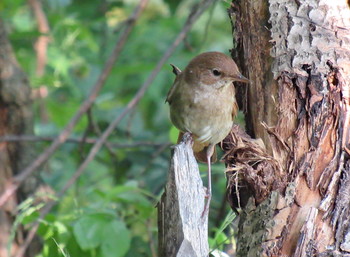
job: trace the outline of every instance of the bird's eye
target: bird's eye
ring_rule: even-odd
[[[215,77],[216,76],[220,76],[221,74],[222,73],[218,70],[216,69],[212,69],[214,70],[212,71]]]

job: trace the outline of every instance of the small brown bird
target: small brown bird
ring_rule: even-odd
[[[250,81],[240,73],[236,64],[231,58],[220,52],[207,52],[199,55],[192,59],[183,72],[173,64],[173,71],[176,76],[175,82],[168,93],[166,101],[170,106],[170,117],[172,122],[181,132],[178,139],[181,139],[183,133],[189,132],[192,136],[194,142],[193,146],[193,150],[197,160],[208,163],[208,176],[207,199],[204,211],[202,216],[208,211],[211,198],[211,162],[216,160],[215,145],[224,139],[228,134],[232,127],[234,118],[237,114],[238,108],[235,97],[235,89],[232,82],[237,81],[247,83]]]

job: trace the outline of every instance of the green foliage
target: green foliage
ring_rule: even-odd
[[[92,250],[96,248],[100,248],[101,255],[106,257],[111,256],[123,256],[129,250],[130,244],[130,233],[126,226],[124,222],[117,220],[115,216],[104,213],[93,213],[95,214],[85,215],[77,220],[73,227],[74,235],[79,245],[82,250]]]
[[[157,227],[155,206],[163,190],[169,163],[170,149],[159,145],[151,146],[147,145],[124,148],[113,148],[112,154],[107,148],[103,148],[78,181],[59,201],[58,205],[41,222],[38,233],[45,243],[39,257],[74,256],[94,257],[101,256],[151,256],[156,247]],[[45,73],[40,77],[36,72],[36,54],[33,47],[40,33],[32,11],[25,0],[3,0],[0,4],[1,13],[8,29],[12,45],[19,63],[27,74],[34,90],[46,89],[48,95],[34,100],[35,121],[34,126],[36,136],[55,136],[63,129],[87,96],[102,70],[109,56],[138,0],[53,0],[41,1],[50,27]],[[114,118],[120,114],[150,73],[182,27],[192,5],[198,1],[151,0],[132,32],[118,60],[93,106],[90,119],[86,116],[75,126],[72,138],[99,137],[97,130],[103,131]],[[125,118],[108,140],[120,144],[131,144],[139,142],[150,142],[160,144],[176,143],[177,131],[171,124],[168,117],[168,108],[164,101],[174,78],[170,65],[166,65],[133,112]],[[225,52],[232,46],[230,23],[226,16],[225,3],[217,2],[215,7],[205,13],[197,22],[186,40],[186,44],[181,45],[169,61],[183,69],[188,61],[199,52],[214,50]],[[85,144],[69,143],[62,146],[41,170],[40,175],[43,181],[55,191],[59,191],[73,174],[92,146]],[[213,225],[225,192],[224,167],[222,163],[214,167],[214,194],[211,207],[212,249],[221,245],[226,235],[223,228],[216,229]],[[39,206],[32,197],[22,204],[15,226],[21,224],[29,228],[38,217]],[[33,148],[39,153],[49,144],[40,142]]]
[[[231,244],[235,244],[233,237],[232,230],[233,229],[229,227],[232,223],[236,216],[231,210],[227,215],[224,220],[221,224],[219,228],[215,229],[214,228],[215,233],[213,238],[209,238],[209,244],[211,249],[218,249],[223,250],[225,245]],[[229,233],[225,233],[225,230],[229,230]]]
[[[151,234],[155,231],[150,231],[151,227],[155,227],[154,220],[155,211],[153,202],[148,199],[154,199],[156,198],[148,193],[150,192],[140,189],[136,181],[129,181],[125,184],[120,186],[112,186],[101,189],[93,188],[83,194],[69,194],[62,199],[57,211],[60,215],[54,214],[47,215],[44,220],[41,221],[38,233],[44,240],[44,248],[40,257],[77,256],[91,257],[96,256],[106,257],[111,256],[125,256],[128,252],[138,250],[130,248],[132,241],[148,242],[151,239],[143,235]],[[27,214],[26,219],[18,218],[18,222],[26,225],[38,217],[38,210],[41,205],[35,207],[31,204],[35,201],[32,199],[21,206],[22,212],[21,218]]]

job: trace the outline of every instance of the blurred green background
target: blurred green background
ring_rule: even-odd
[[[169,166],[170,154],[169,142],[174,143],[177,138],[177,131],[171,124],[168,117],[168,107],[164,99],[174,79],[170,65],[165,65],[135,110],[125,118],[107,141],[120,145],[113,147],[112,153],[104,147],[90,164],[83,175],[42,222],[38,233],[43,239],[43,250],[39,256],[115,256],[157,256],[157,226],[155,206],[163,191]],[[26,0],[3,0],[0,4],[2,18],[5,22],[14,51],[21,66],[28,76],[34,92],[46,92],[43,98],[34,98],[34,133],[39,136],[55,136],[61,131],[88,95],[90,88],[94,85],[122,30],[126,20],[139,1],[133,0],[42,0],[42,6],[50,27],[46,66],[43,76],[38,76],[36,72],[36,55],[34,44],[39,34],[36,19]],[[132,32],[102,91],[93,106],[91,113],[91,123],[86,115],[76,126],[72,137],[81,139],[84,135],[94,138],[99,137],[91,127],[92,123],[102,132],[123,109],[143,83],[181,29],[193,5],[198,0],[150,0]],[[213,50],[229,54],[228,50],[232,47],[231,25],[225,10],[229,7],[229,2],[217,1],[198,20],[185,40],[168,61],[183,69],[190,59],[201,52]],[[65,143],[39,171],[40,179],[57,192],[73,174],[92,146],[87,144]],[[223,162],[213,167],[213,197],[211,204],[209,231],[211,249],[221,249],[231,241],[225,236],[233,232],[226,229],[225,217],[229,212],[224,196],[226,185]],[[21,213],[16,221],[28,227],[38,215],[34,197],[29,199],[20,206]],[[49,142],[34,142],[33,149],[38,154],[48,146]],[[206,184],[206,166],[201,165],[204,183]]]

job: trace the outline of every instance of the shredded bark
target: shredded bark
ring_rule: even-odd
[[[232,208],[237,209],[245,206],[249,196],[253,196],[257,205],[267,198],[272,191],[281,191],[286,186],[286,176],[283,175],[279,163],[273,158],[267,154],[263,143],[261,140],[253,139],[241,128],[237,125],[234,125],[229,135],[224,140],[221,146],[226,153],[223,158],[226,164],[226,172],[228,183],[227,187],[228,195],[228,200]]]

